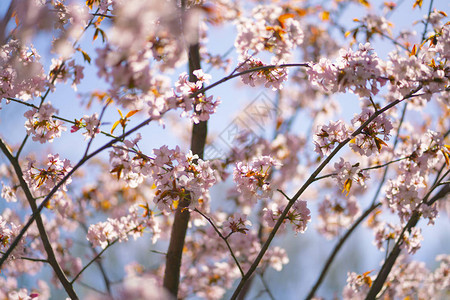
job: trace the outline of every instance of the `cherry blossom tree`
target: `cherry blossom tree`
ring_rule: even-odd
[[[268,299],[278,299],[265,275],[271,269],[281,272],[289,263],[288,251],[278,241],[283,237],[302,240],[307,231],[336,243],[319,270],[303,270],[315,283],[296,298],[322,299],[320,288],[342,248],[357,229],[365,226],[365,233],[372,235],[373,247],[385,255],[375,270],[349,271],[340,292],[343,299],[442,299],[450,295],[450,254],[438,254],[436,268],[415,260],[414,255],[428,239],[421,232],[450,214],[450,162],[449,129],[450,25],[442,3],[415,1],[382,2],[361,0],[299,1],[274,1],[32,0],[11,0],[1,4],[0,41],[0,124],[14,130],[0,129],[0,180],[2,184],[0,224],[0,299],[50,299],[57,291],[70,299],[243,299],[257,289]],[[223,107],[242,98],[246,91],[252,91],[252,102],[234,114]],[[231,49],[219,32],[231,28],[234,42]],[[422,17],[401,22],[397,15],[404,12]],[[132,254],[138,251],[148,264],[137,263]],[[105,258],[112,252],[123,261]]]

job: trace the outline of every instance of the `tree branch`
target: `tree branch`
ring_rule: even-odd
[[[73,288],[72,284],[68,280],[64,272],[58,262],[48,237],[47,232],[43,223],[40,213],[37,208],[35,200],[27,184],[24,179],[22,171],[17,159],[13,155],[9,150],[5,143],[0,138],[0,148],[7,158],[13,167],[18,178],[21,187],[26,197],[34,215],[35,215],[36,223],[43,246],[47,255],[47,259],[52,268],[60,282],[71,299],[79,299]],[[2,256],[6,256],[6,252],[5,254]]]
[[[230,299],[236,299],[248,279],[250,278],[262,259],[269,246],[276,234],[276,233],[283,222],[290,209],[303,193],[309,186],[323,169],[340,150],[342,148],[353,138],[362,132],[363,129],[381,114],[400,103],[404,100],[415,96],[414,94],[423,87],[420,86],[407,95],[402,99],[397,99],[376,112],[371,116],[356,130],[352,134],[351,136],[339,144],[327,158],[322,162],[298,191],[287,205],[280,216],[272,231],[271,231],[267,240],[262,247],[258,255],[245,275],[241,280],[238,286]]]

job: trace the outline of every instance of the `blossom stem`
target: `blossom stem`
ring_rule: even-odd
[[[229,75],[199,90],[192,94],[192,98],[199,94],[204,92],[214,87],[232,79],[246,74],[263,70],[273,69],[277,68],[294,67],[304,67],[308,68],[311,66],[307,63],[291,63],[291,64],[269,65],[257,67],[242,71],[242,72],[235,73],[234,71]]]
[[[215,231],[219,236],[226,244],[228,249],[240,272],[242,277],[244,276],[244,273],[241,266],[234,253],[231,247],[228,242],[227,238],[231,235],[231,233],[226,237],[224,237],[222,233],[219,231],[217,227],[211,219],[203,213],[196,208],[193,210],[195,211],[205,218],[211,225]]]

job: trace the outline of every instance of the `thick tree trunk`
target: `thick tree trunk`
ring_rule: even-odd
[[[182,259],[182,255],[186,233],[190,216],[190,212],[185,208],[189,206],[190,199],[185,199],[180,202],[175,214],[174,221],[171,233],[170,243],[167,252],[164,279],[164,286],[172,295],[177,296],[180,277],[180,271]],[[193,154],[197,154],[201,158],[203,158],[203,153],[206,141],[207,131],[207,121],[202,122],[193,125],[191,140],[191,150]],[[194,82],[198,80],[192,72],[201,68],[200,63],[200,59],[198,39],[198,31],[195,43],[189,46],[189,81]]]

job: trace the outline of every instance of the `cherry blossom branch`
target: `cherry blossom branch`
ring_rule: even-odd
[[[18,99],[12,98],[5,98],[8,100],[33,108],[38,109],[39,107],[35,105]],[[56,115],[52,115],[52,118],[60,120],[74,125],[76,124],[75,121],[72,121],[68,119]],[[116,138],[116,136],[104,131],[100,131],[100,133],[104,135],[112,138]],[[17,158],[17,153],[16,156]]]
[[[244,276],[244,274],[243,270],[232,249],[228,242],[227,238],[231,235],[231,233],[226,237],[223,236],[223,235],[218,229],[215,225],[213,221],[207,216],[196,208],[193,210],[198,213],[206,219],[211,225],[215,231],[219,236],[226,244],[228,249],[240,272],[242,277]]]
[[[407,229],[410,232],[412,228],[416,226],[420,219],[421,215],[416,209],[413,213],[408,222],[404,227],[387,259],[386,259],[370,289],[365,299],[368,300],[375,299],[378,294],[381,290],[393,266],[401,251],[401,244],[404,242],[403,237]],[[431,187],[429,191],[423,199],[422,203],[419,206],[423,203],[426,203],[429,196],[442,180],[449,174],[450,170],[449,170]],[[434,199],[436,202],[439,198]],[[445,197],[445,194],[441,195]]]
[[[382,168],[394,163],[410,158],[410,156],[406,156],[408,157],[404,157],[390,161],[386,163],[369,167],[359,169],[362,171],[366,170],[370,170]],[[333,176],[337,175],[337,173],[332,173],[321,176],[320,176],[314,179],[314,181],[316,181]]]
[[[405,102],[403,107],[401,116],[398,127],[397,128],[396,135],[394,141],[392,153],[393,153],[397,146],[400,139],[400,131],[405,118],[408,104],[409,103]],[[372,201],[372,205],[374,205],[380,193],[387,176],[389,166],[384,169],[383,175],[379,184],[376,192],[374,197]]]
[[[427,31],[428,30],[429,20],[430,22],[430,17],[432,10],[434,0],[430,0],[429,8],[428,11],[427,18],[424,29],[422,36],[422,40],[421,41],[423,42],[425,40]]]
[[[104,106],[103,106],[102,110],[98,119],[98,123],[97,124],[93,130],[93,132],[96,132],[98,129],[100,125],[100,123],[103,117],[106,110],[106,109],[111,102],[109,101],[108,100]],[[88,144],[85,151],[83,156],[85,157],[88,153],[91,145],[95,137],[95,134],[92,134],[91,138],[89,139]]]
[[[421,85],[402,99],[397,99],[376,112],[372,115],[357,129],[352,133],[350,137],[338,144],[338,145],[333,151],[317,168],[289,202],[279,217],[275,225],[261,249],[258,255],[243,278],[241,280],[238,286],[230,299],[236,299],[246,282],[251,276],[256,269],[266,252],[276,233],[283,222],[290,209],[303,193],[309,186],[323,169],[340,150],[342,148],[352,139],[362,132],[371,122],[381,114],[405,100],[416,96],[418,95],[413,95],[423,87]]]
[[[46,259],[35,258],[22,256],[21,255],[20,259],[36,262],[48,263],[50,262]],[[0,251],[0,254],[4,254],[4,252],[2,251]]]
[[[109,243],[108,244],[108,245],[86,264],[79,272],[71,281],[72,284],[76,281],[87,268],[93,263],[99,259],[104,252],[111,246],[117,242],[120,239],[118,238],[113,241]]]
[[[199,90],[192,94],[192,97],[196,97],[195,96],[208,90],[229,80],[246,74],[263,70],[264,70],[289,67],[304,67],[308,68],[311,66],[307,63],[291,63],[291,64],[269,65],[257,67],[236,73],[234,73],[234,72],[227,76],[211,84],[206,87]]]
[[[37,108],[38,111],[42,105],[52,89],[59,74],[62,70],[67,59],[61,61],[61,63],[58,67],[54,74],[46,91],[44,94],[40,96],[41,100],[39,105]],[[82,36],[93,23],[95,16],[94,17],[90,19],[88,23],[83,29],[78,38],[74,41],[72,45],[74,49],[75,49]],[[28,139],[29,135],[27,133],[23,140],[15,157],[18,159],[23,148]],[[96,12],[96,14],[99,10],[99,7]],[[10,100],[12,99],[7,99]],[[1,267],[1,262],[0,265]]]
[[[96,288],[81,281],[78,281],[77,284],[79,284],[84,287],[94,291],[102,295],[106,295],[108,294],[104,292],[100,290],[99,290]]]
[[[310,291],[305,299],[308,300],[313,298],[317,290],[322,282],[337,254],[347,240],[353,232],[368,215],[381,205],[381,203],[376,203],[378,204],[371,205],[353,224],[347,231],[339,240],[333,249],[333,250],[325,263],[319,276],[316,282]]]
[[[27,222],[21,230],[17,236],[11,244],[5,253],[0,259],[0,268],[18,244],[21,239],[25,233],[43,209],[48,203],[52,197],[67,180],[70,176],[90,159],[106,149],[110,148],[113,144],[122,140],[127,136],[145,126],[152,121],[152,117],[147,119],[128,131],[110,141],[90,154],[82,158],[61,180],[49,193],[37,208],[37,211],[32,213]]]
[[[0,141],[0,148],[9,161],[13,167],[18,178],[20,185],[35,216],[36,222],[40,237],[46,253],[48,262],[51,266],[57,277],[67,293],[72,299],[79,299],[73,288],[72,283],[69,282],[64,272],[56,258],[55,252],[54,252],[42,219],[37,207],[35,199],[32,194],[27,184],[24,179],[23,173],[17,159],[16,159],[1,138]],[[7,252],[1,257],[7,257]]]
[[[95,259],[96,262],[99,268],[103,278],[107,291],[108,294],[111,295],[111,292],[110,281],[108,277],[104,267],[101,261],[102,260]],[[86,224],[84,222],[78,221],[78,222],[81,226],[87,235],[88,231],[88,228]],[[90,246],[92,247],[89,247],[92,251],[95,257],[97,257],[99,254],[95,248],[95,247]],[[82,207],[81,206],[80,202],[78,202],[80,207]]]

